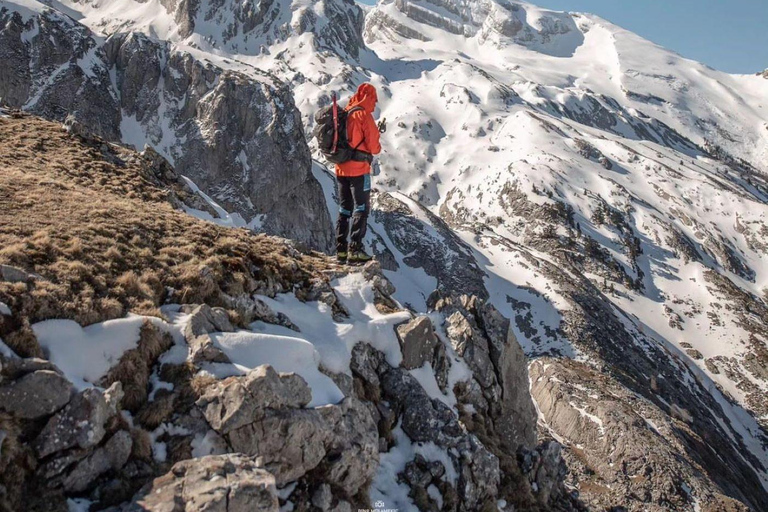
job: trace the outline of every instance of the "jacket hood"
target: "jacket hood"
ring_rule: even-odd
[[[369,83],[363,83],[358,88],[356,93],[351,97],[347,107],[348,109],[353,107],[360,106],[367,112],[373,114],[378,99],[375,87]]]

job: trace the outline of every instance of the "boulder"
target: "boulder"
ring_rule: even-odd
[[[68,492],[81,492],[85,490],[100,476],[110,470],[118,470],[124,466],[128,460],[133,444],[130,434],[124,430],[120,430],[111,437],[107,442],[81,461],[77,463],[73,470],[66,475],[63,480],[63,488]]]
[[[344,491],[347,495],[352,496],[369,483],[378,469],[379,451],[377,426],[366,404],[355,398],[347,398],[339,404],[322,407],[317,409],[328,423],[331,434],[325,446],[326,458],[321,464],[321,470],[326,480]]]
[[[203,411],[206,419],[213,429],[222,434],[227,434],[262,417],[266,409],[300,408],[306,406],[311,400],[311,392],[305,381],[297,374],[278,374],[271,366],[265,365],[252,370],[246,376],[225,379],[208,388],[197,403]]]
[[[443,447],[454,447],[465,435],[452,409],[439,400],[430,398],[415,378],[408,372],[402,368],[391,368],[380,376],[383,395],[395,407],[402,417],[402,428],[413,442],[432,442]]]
[[[330,424],[315,410],[303,409],[283,409],[281,410],[267,410],[260,414],[261,418],[228,433],[226,437],[233,451],[258,457],[259,463],[274,475],[277,485],[281,486],[298,479],[319,465],[327,453],[326,447],[330,442],[333,435]]]
[[[184,330],[184,335],[189,347],[190,353],[189,357],[192,363],[211,362],[230,363],[229,358],[215,345],[209,334],[215,332],[231,332],[235,330],[230,321],[227,312],[220,308],[212,308],[206,304],[202,304],[191,311],[185,311],[191,315]]]
[[[0,279],[7,282],[14,283],[25,283],[42,279],[42,277],[37,274],[30,272],[28,272],[22,269],[8,265],[0,265]]]
[[[95,388],[88,388],[78,394],[60,411],[49,420],[41,432],[34,441],[33,445],[39,458],[44,458],[56,452],[76,447],[83,449],[91,448],[99,444],[105,435],[105,424],[117,412],[122,394],[119,381],[105,391],[101,391]]]
[[[214,455],[182,461],[176,464],[169,473],[156,479],[142,489],[132,501],[121,508],[119,512],[278,512],[279,506],[274,476],[259,466],[253,458],[238,454]]]
[[[310,409],[303,408],[311,401],[311,392],[305,381],[295,374],[278,374],[272,367],[265,365],[255,369],[244,376],[231,377],[215,384],[207,389],[197,404],[211,427],[224,437],[233,451],[257,457],[260,464],[274,475],[277,485],[281,486],[298,479],[318,467],[326,482],[352,496],[371,479],[378,464],[378,435],[376,425],[368,408],[359,400],[353,397],[346,398],[339,404]]]
[[[427,361],[434,366],[434,353],[439,341],[435,335],[432,323],[428,317],[424,316],[420,316],[404,324],[399,325],[396,330],[400,344],[403,357],[402,366],[408,369],[414,369],[422,367]]]
[[[64,407],[70,400],[73,390],[72,384],[58,372],[48,369],[41,369],[24,375],[19,378],[0,387],[0,408],[19,418],[26,419],[38,419],[52,414]]]

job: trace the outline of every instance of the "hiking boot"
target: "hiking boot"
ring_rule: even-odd
[[[348,259],[348,253],[345,251],[340,251],[342,252],[337,252],[336,257],[338,263],[346,263]]]
[[[347,261],[351,263],[365,263],[372,260],[373,258],[362,250],[351,251],[348,257]]]

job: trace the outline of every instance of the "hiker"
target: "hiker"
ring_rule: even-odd
[[[360,263],[370,261],[372,257],[364,251],[362,244],[367,228],[367,221],[370,209],[371,171],[372,156],[381,153],[380,132],[386,127],[381,122],[378,126],[372,117],[378,99],[375,87],[368,83],[363,83],[358,88],[345,109],[347,113],[346,128],[348,144],[356,153],[351,160],[336,164],[335,168],[340,206],[336,229],[336,239],[337,259],[342,262]],[[352,220],[350,234],[350,219]]]

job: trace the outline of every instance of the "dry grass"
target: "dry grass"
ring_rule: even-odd
[[[132,151],[100,143],[88,143],[71,137],[58,125],[25,114],[17,118],[0,120],[0,264],[8,264],[42,275],[44,280],[21,286],[0,281],[0,299],[11,307],[14,317],[0,323],[0,336],[22,355],[35,355],[37,350],[28,339],[13,333],[32,323],[51,318],[68,318],[85,325],[123,316],[128,312],[158,315],[158,307],[166,302],[197,303],[226,306],[223,296],[308,286],[310,276],[333,265],[327,258],[297,254],[282,240],[241,230],[227,229],[194,218],[173,208],[168,200],[179,184],[158,182],[148,162]]]
[[[149,387],[149,381],[152,367],[160,355],[171,347],[173,343],[172,337],[166,332],[162,332],[150,322],[145,321],[141,328],[137,347],[124,353],[117,364],[110,369],[108,373],[102,380],[101,385],[108,387],[118,380],[122,383],[124,394],[122,406],[134,414],[146,403]]]

